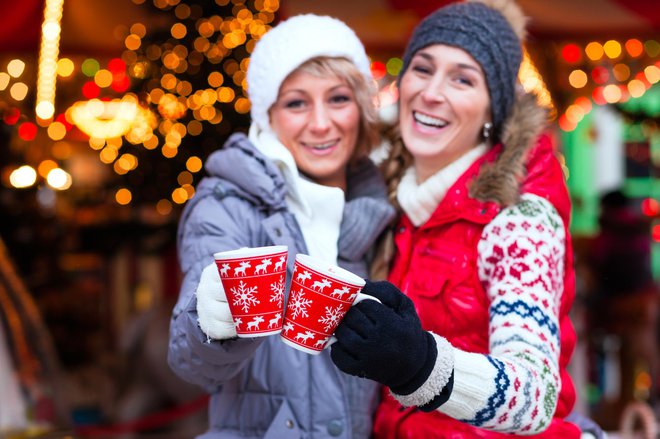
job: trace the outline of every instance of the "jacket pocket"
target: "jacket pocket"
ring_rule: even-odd
[[[301,432],[289,404],[286,399],[282,399],[282,403],[273,420],[270,426],[263,437],[266,439],[296,439],[302,437]]]

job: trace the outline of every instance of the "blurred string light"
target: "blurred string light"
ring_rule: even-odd
[[[551,96],[543,79],[530,57],[528,52],[524,49],[523,58],[518,74],[518,78],[525,91],[528,92],[534,93],[537,97],[539,104],[550,109],[554,114],[555,108]]]
[[[57,71],[57,61],[59,53],[59,43],[61,31],[60,23],[62,18],[63,0],[45,0],[44,18],[42,29],[42,35],[38,66],[37,87],[35,110],[38,120],[46,126],[53,116],[55,111],[55,95]]]
[[[565,131],[573,131],[577,125],[592,109],[592,104],[601,105],[625,103],[628,99],[641,97],[660,80],[660,63],[657,58],[660,53],[660,43],[652,38],[643,42],[633,37],[625,41],[609,40],[604,42],[592,41],[583,46],[573,43],[565,44],[560,50],[561,58],[569,67],[567,82],[576,96],[559,117],[559,127]]]
[[[130,134],[132,143],[138,143],[149,138],[154,127],[153,118],[148,110],[140,106],[135,95],[128,94],[120,99],[105,100],[95,99],[74,103],[67,111],[67,115],[80,130],[91,137],[103,139],[114,138]]]
[[[121,58],[128,79],[142,84],[147,104],[151,110],[141,124],[142,130],[138,133],[133,122],[130,132],[119,134],[134,144],[141,144],[145,149],[157,151],[166,159],[179,157],[182,151],[189,156],[185,161],[186,170],[179,172],[175,187],[170,189],[168,199],[157,202],[157,212],[167,215],[172,209],[172,204],[183,204],[194,196],[193,175],[202,170],[202,160],[191,153],[195,150],[181,147],[189,136],[203,136],[210,127],[214,138],[218,132],[227,133],[232,130],[223,113],[229,109],[234,114],[248,114],[251,105],[247,97],[246,76],[250,54],[259,38],[270,29],[280,5],[278,0],[215,0],[216,6],[229,8],[232,15],[225,16],[215,15],[205,16],[206,7],[196,2],[181,3],[177,0],[154,0],[153,5],[162,10],[172,12],[177,21],[170,25],[168,38],[155,42],[151,32],[143,23],[133,23],[123,37],[125,50]],[[114,160],[114,172],[121,174],[139,167],[138,160],[106,145],[102,146],[96,141],[101,161]],[[109,80],[109,76],[100,67],[89,72],[94,79],[88,87],[89,96],[98,97]],[[132,199],[121,196],[121,203],[130,203]],[[145,0],[132,0],[141,5]],[[127,124],[116,124],[126,129]]]

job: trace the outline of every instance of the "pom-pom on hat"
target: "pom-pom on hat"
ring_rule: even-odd
[[[282,83],[291,72],[310,59],[321,56],[346,58],[354,63],[359,71],[371,82],[370,63],[362,44],[354,32],[340,20],[327,16],[320,16],[312,14],[305,14],[292,17],[280,23],[263,35],[256,45],[250,58],[247,75],[248,96],[251,102],[251,114],[253,122],[263,130],[270,130],[268,111],[276,100]]]
[[[440,8],[425,18],[415,29],[404,54],[403,65],[399,75],[399,80],[408,68],[412,58],[417,51],[434,44],[444,44],[460,48],[469,53],[481,66],[485,74],[491,101],[491,114],[495,137],[499,138],[504,120],[509,116],[514,100],[515,84],[522,57],[521,39],[523,39],[525,19],[521,11],[512,0],[492,0],[491,1],[456,3]]]

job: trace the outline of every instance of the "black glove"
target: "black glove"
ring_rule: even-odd
[[[426,380],[432,371],[436,361],[437,352],[436,343],[432,335],[422,328],[412,301],[388,281],[374,282],[368,281],[361,292],[378,298],[382,303],[371,300],[363,300],[350,309],[335,332],[337,342],[332,345],[331,357],[336,366],[345,373],[374,380],[388,387],[396,394],[407,395],[418,389]]]

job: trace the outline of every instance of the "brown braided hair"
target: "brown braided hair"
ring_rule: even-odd
[[[400,213],[401,209],[397,199],[397,188],[405,172],[413,163],[413,158],[409,151],[405,147],[400,131],[398,120],[394,124],[381,127],[381,138],[390,145],[390,150],[386,159],[380,165],[380,169],[386,184],[388,196],[390,202]]]

